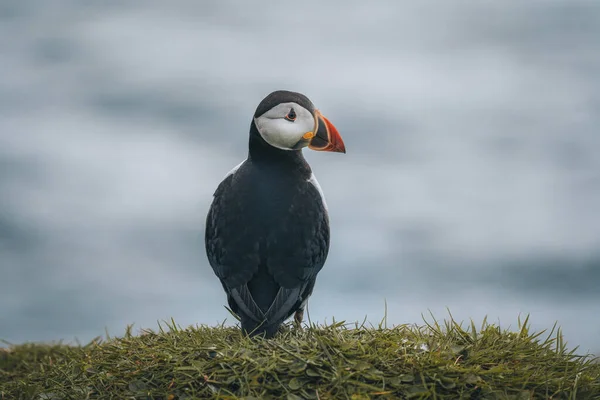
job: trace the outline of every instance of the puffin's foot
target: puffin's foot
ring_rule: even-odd
[[[305,310],[301,309],[297,311],[296,312],[294,316],[294,321],[297,329],[302,329],[302,323],[303,319],[304,311]]]

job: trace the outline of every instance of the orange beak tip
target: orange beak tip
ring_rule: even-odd
[[[318,111],[316,112],[317,128],[315,132],[315,136],[311,141],[309,148],[318,151],[325,151],[342,153],[346,153],[345,145],[336,127],[325,117]]]

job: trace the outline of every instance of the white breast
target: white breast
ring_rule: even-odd
[[[246,160],[245,160],[241,162],[226,174],[224,178],[225,179],[231,175],[233,175],[241,166]]]
[[[324,194],[320,185],[318,182],[314,173],[311,173],[311,175],[308,181],[310,183],[317,189],[319,193],[324,206],[326,211],[328,211],[328,207],[325,198]]]

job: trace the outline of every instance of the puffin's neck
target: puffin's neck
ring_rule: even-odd
[[[249,142],[249,152],[248,157],[254,164],[264,166],[273,166],[280,167],[285,166],[292,167],[292,170],[298,172],[303,175],[310,176],[311,169],[303,155],[301,150],[283,150],[272,146],[265,141],[260,134],[253,121],[251,124]]]

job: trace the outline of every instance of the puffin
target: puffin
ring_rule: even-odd
[[[228,173],[216,188],[206,219],[205,230],[205,249],[211,267],[223,286],[230,310],[239,318],[242,332],[251,337],[260,335],[266,338],[274,337],[284,322],[293,315],[296,325],[301,327],[305,306],[314,289],[316,278],[326,262],[330,246],[330,227],[328,209],[322,190],[302,152],[306,148],[316,151],[346,153],[345,145],[337,129],[313,104],[304,94],[279,89],[269,94],[258,104],[250,125],[247,158]]]

